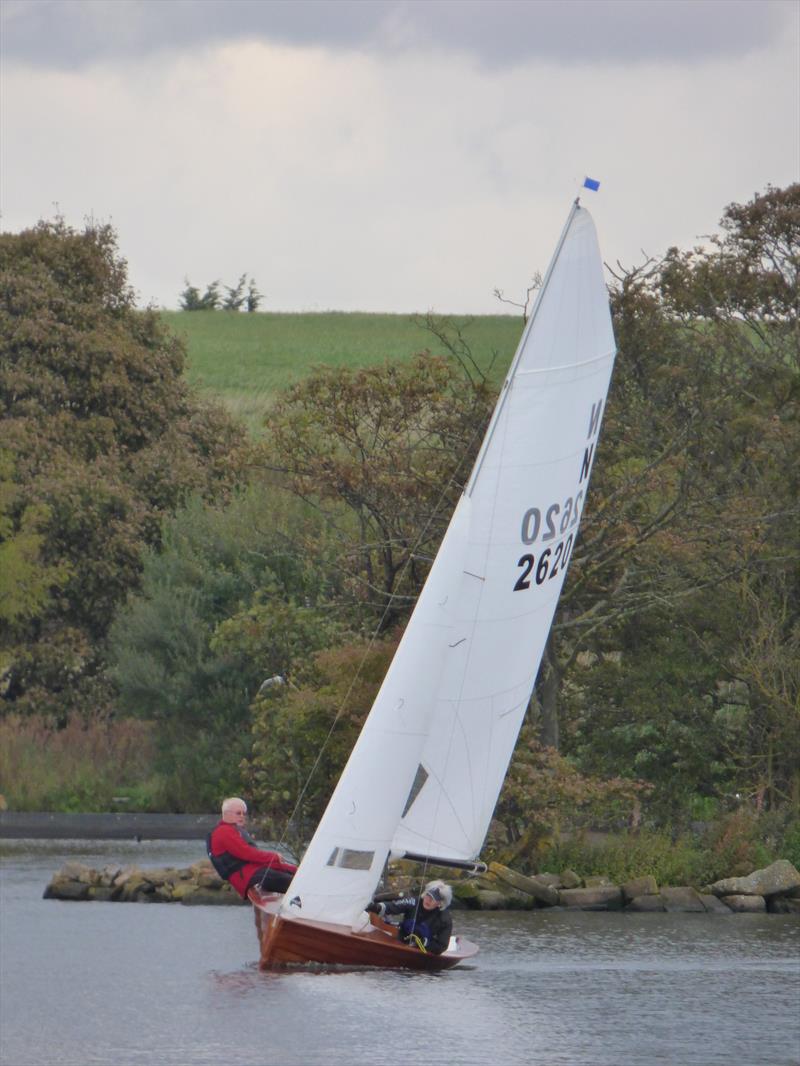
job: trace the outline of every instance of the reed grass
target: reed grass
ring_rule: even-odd
[[[107,811],[115,809],[115,799],[126,797],[125,809],[160,809],[159,783],[152,773],[154,752],[153,731],[151,723],[129,718],[111,719],[103,715],[70,717],[62,728],[45,716],[21,716],[12,714],[0,720],[0,796],[7,809],[19,811]]]

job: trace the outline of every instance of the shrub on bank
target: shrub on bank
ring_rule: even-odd
[[[540,871],[573,870],[581,878],[603,875],[618,885],[634,878],[652,875],[661,885],[691,885],[698,888],[723,878],[738,876],[782,858],[797,865],[800,854],[800,820],[780,818],[772,814],[758,815],[749,811],[741,810],[709,824],[703,831],[674,837],[669,831],[643,830],[603,835],[580,833],[559,839],[543,851],[536,864]]]
[[[669,833],[648,830],[639,832],[608,834],[599,842],[582,833],[555,842],[542,855],[539,863],[540,869],[555,872],[570,868],[582,878],[604,875],[614,883],[621,884],[634,878],[652,875],[659,884],[701,885],[715,879],[711,876],[712,864],[706,851],[695,842],[687,838],[672,839]]]

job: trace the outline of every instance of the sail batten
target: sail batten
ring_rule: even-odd
[[[467,863],[479,855],[528,703],[584,509],[615,351],[601,258],[591,217],[575,203],[503,387],[472,472],[376,701],[283,905],[282,913],[356,925],[390,852],[425,854]]]

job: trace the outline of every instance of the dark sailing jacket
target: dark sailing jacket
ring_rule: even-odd
[[[279,853],[259,849],[246,832],[233,824],[220,821],[208,836],[206,841],[208,855],[217,872],[223,879],[228,880],[242,897],[246,898],[248,887],[255,874],[266,868],[292,873],[296,872],[296,866],[284,860]]]
[[[406,897],[400,900],[384,903],[383,913],[387,915],[402,915],[403,919],[400,925],[400,938],[409,942],[413,934],[420,938],[426,951],[435,954],[441,954],[447,949],[452,933],[452,917],[449,910],[434,909],[426,910],[423,906],[421,900],[414,897]]]

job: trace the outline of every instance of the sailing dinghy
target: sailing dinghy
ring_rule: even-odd
[[[264,969],[298,962],[439,970],[475,955],[478,946],[456,936],[443,955],[429,954],[398,941],[395,928],[366,913],[388,858],[412,858],[431,864],[470,868],[480,853],[533,687],[577,534],[597,444],[615,353],[609,304],[594,224],[587,210],[575,200],[508,373],[472,471],[393,660],[325,812],[285,896],[267,896],[251,890]]]

